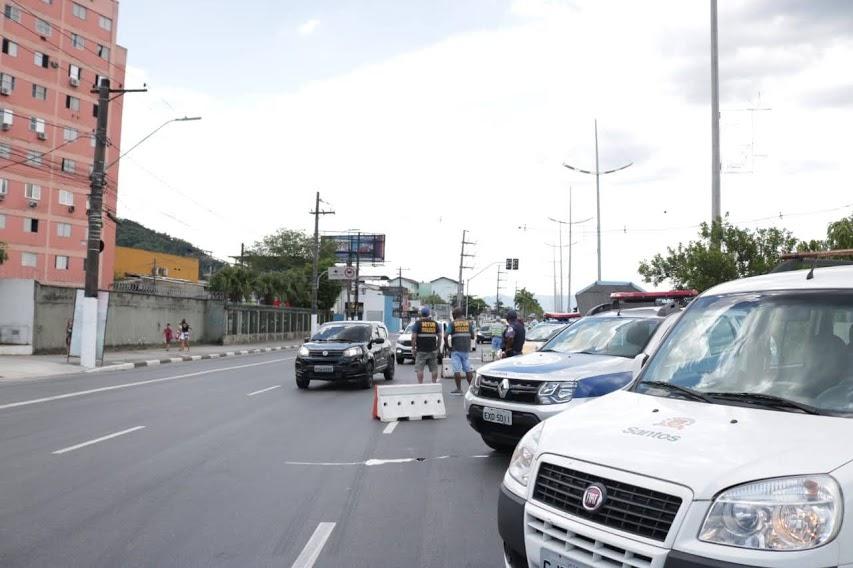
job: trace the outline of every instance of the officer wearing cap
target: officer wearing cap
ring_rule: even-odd
[[[508,324],[503,335],[503,357],[511,357],[521,354],[526,336],[524,324],[518,320],[518,316],[515,310],[511,309],[507,311],[506,318]]]
[[[421,308],[421,318],[416,322],[412,332],[412,348],[415,359],[415,368],[418,382],[423,384],[424,372],[424,367],[429,366],[433,383],[437,383],[439,374],[438,361],[438,353],[440,337],[439,324],[430,317],[430,309],[425,306]]]

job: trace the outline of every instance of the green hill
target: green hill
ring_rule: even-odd
[[[225,263],[207,254],[202,250],[187,241],[150,229],[134,221],[127,219],[120,219],[117,227],[116,246],[130,247],[171,254],[199,258],[200,270],[200,278],[205,279],[211,274],[223,267]]]

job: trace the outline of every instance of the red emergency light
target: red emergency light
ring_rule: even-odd
[[[699,295],[699,292],[695,290],[670,290],[672,291],[650,292],[612,292],[609,299],[624,302],[649,302],[661,299],[677,299],[681,300],[695,297]]]
[[[543,318],[547,320],[550,319],[561,321],[567,321],[573,319],[579,318],[583,315],[578,312],[561,313],[555,312],[547,312],[543,314]]]

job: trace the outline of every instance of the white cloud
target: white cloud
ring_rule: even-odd
[[[305,37],[313,34],[319,26],[320,22],[318,19],[310,19],[302,24],[298,27],[298,31],[299,35]]]

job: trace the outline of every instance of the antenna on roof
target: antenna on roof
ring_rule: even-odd
[[[806,280],[810,280],[814,278],[814,271],[818,261],[818,257],[816,255],[812,260],[812,265],[806,277]]]

